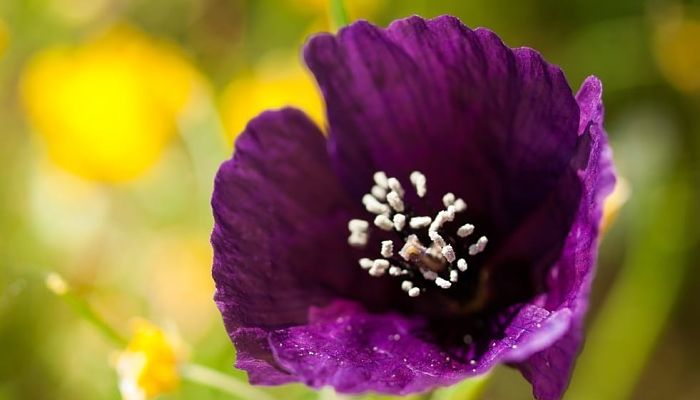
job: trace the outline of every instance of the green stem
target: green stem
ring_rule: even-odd
[[[63,279],[63,278],[56,274],[50,274],[47,280],[47,285],[52,292],[65,301],[73,311],[94,327],[106,338],[118,346],[123,347],[128,343],[127,339],[119,333],[103,318],[96,312],[84,298],[74,292]]]
[[[334,29],[337,30],[344,26],[348,24],[349,19],[345,8],[342,0],[330,0],[330,19]]]
[[[181,368],[181,374],[183,379],[206,386],[217,389],[235,396],[240,399],[247,400],[275,400],[273,397],[262,391],[220,372],[204,366],[196,364],[184,364]]]

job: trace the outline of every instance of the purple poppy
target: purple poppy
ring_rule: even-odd
[[[501,362],[519,369],[530,382],[538,399],[559,399],[566,388],[582,339],[582,325],[595,266],[602,202],[615,184],[611,156],[603,126],[602,88],[598,78],[588,77],[575,97],[561,70],[529,48],[508,49],[494,33],[484,29],[470,30],[455,18],[447,16],[430,20],[414,17],[394,22],[386,30],[360,21],[334,35],[319,34],[308,41],[303,54],[325,97],[329,122],[328,137],[302,112],[290,108],[266,112],[253,120],[237,140],[234,156],[218,171],[212,202],[215,219],[213,235],[215,298],[228,332],[237,349],[237,367],[247,370],[251,383],[270,385],[299,381],[316,388],[328,385],[343,393],[377,392],[395,394],[419,392],[485,373]]]

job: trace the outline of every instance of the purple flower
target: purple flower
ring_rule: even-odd
[[[346,394],[370,391],[395,394],[419,392],[482,374],[501,362],[518,368],[531,383],[538,399],[559,399],[565,390],[582,340],[582,325],[595,266],[602,202],[615,184],[611,156],[603,126],[600,80],[588,77],[575,97],[560,69],[548,63],[532,48],[508,49],[494,33],[484,29],[471,30],[451,16],[427,20],[415,17],[394,22],[385,30],[364,22],[354,23],[335,36],[324,34],[311,38],[303,54],[326,99],[330,133],[327,139],[303,112],[292,109],[265,112],[251,122],[236,143],[235,156],[220,167],[212,200],[215,219],[213,273],[217,288],[215,298],[237,352],[237,366],[247,371],[253,384],[277,384],[300,381],[314,387],[329,385]]]

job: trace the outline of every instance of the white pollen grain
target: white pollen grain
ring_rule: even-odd
[[[389,219],[386,215],[380,214],[382,215],[377,215],[374,220],[374,224],[381,229],[386,231],[390,231],[393,229],[394,225],[391,219]]]
[[[457,270],[451,270],[450,273],[450,281],[454,283],[458,281],[458,278],[459,274]]]
[[[359,266],[360,264],[361,268],[366,270],[370,269],[373,265],[373,260],[372,260],[368,258],[361,258],[359,261]]]
[[[485,248],[488,242],[488,239],[484,236],[483,236],[478,239],[476,243],[470,246],[468,251],[469,255],[475,255],[482,252]]]
[[[466,260],[462,258],[460,258],[457,262],[457,269],[458,267],[459,271],[464,272],[468,269],[468,266]]]
[[[393,256],[393,242],[390,240],[386,240],[381,242],[381,255],[386,258],[389,258]]]
[[[369,235],[365,232],[354,231],[356,232],[352,232],[348,238],[348,244],[354,247],[363,247],[367,244]]]
[[[385,172],[381,171],[378,171],[374,173],[373,178],[374,182],[379,186],[385,189],[389,189],[388,182],[388,178]]]
[[[398,193],[399,196],[402,197],[404,196],[405,192],[401,184],[398,179],[397,179],[393,177],[388,179],[388,187],[392,190]]]
[[[411,297],[418,297],[420,294],[420,289],[416,287],[414,287],[409,290],[408,291],[408,295]]]
[[[451,245],[447,245],[442,248],[441,253],[445,258],[450,263],[454,261],[456,257],[455,252]]]
[[[468,207],[466,202],[461,198],[457,198],[453,205],[455,206],[456,212],[461,212],[465,211]]]
[[[410,219],[409,224],[411,228],[415,229],[419,229],[424,228],[430,225],[432,221],[431,217],[425,216],[421,216],[417,217],[414,217]]]
[[[385,201],[386,199],[387,194],[387,190],[384,188],[378,185],[374,185],[372,188],[370,193],[377,199],[380,201]]]
[[[460,226],[457,231],[458,236],[463,238],[468,236],[472,234],[474,230],[475,226],[470,224],[467,224]]]
[[[402,231],[405,226],[406,220],[406,216],[402,214],[398,213],[393,216],[393,220],[394,228],[397,231]]]
[[[451,282],[444,279],[440,277],[436,278],[435,282],[437,286],[443,289],[449,289],[451,286]]]
[[[401,284],[401,288],[402,290],[407,292],[413,288],[413,284],[411,281],[403,280]]]
[[[449,192],[450,193],[447,193],[443,196],[442,201],[445,207],[448,207],[454,204],[455,200],[455,196],[453,193]]]
[[[348,223],[348,227],[349,231],[354,232],[365,232],[368,230],[369,226],[369,222],[365,220],[357,219],[351,219]]]
[[[399,212],[403,212],[404,210],[404,203],[400,196],[397,192],[392,190],[392,191],[387,194],[386,199],[389,204],[395,211]]]

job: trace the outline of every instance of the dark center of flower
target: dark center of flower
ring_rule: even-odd
[[[455,215],[466,211],[467,203],[450,192],[441,197],[445,209],[438,211],[435,217],[415,215],[410,206],[405,203],[405,191],[397,178],[389,177],[381,171],[374,174],[374,185],[369,193],[364,196],[362,200],[368,212],[376,215],[373,222],[375,227],[384,231],[396,233],[398,240],[385,240],[381,242],[380,257],[375,259],[363,258],[359,259],[359,265],[374,277],[390,276],[401,280],[401,288],[411,297],[416,297],[433,285],[444,290],[450,289],[468,269],[467,257],[483,252],[488,241],[485,235],[474,242],[468,239],[475,231],[474,225],[467,223],[451,230],[447,229],[449,223],[455,220]],[[347,242],[354,247],[366,247],[369,238],[370,224],[367,220],[354,219],[349,221],[348,226],[350,234]],[[410,180],[419,198],[424,198],[427,192],[426,176],[415,170],[410,176]]]

